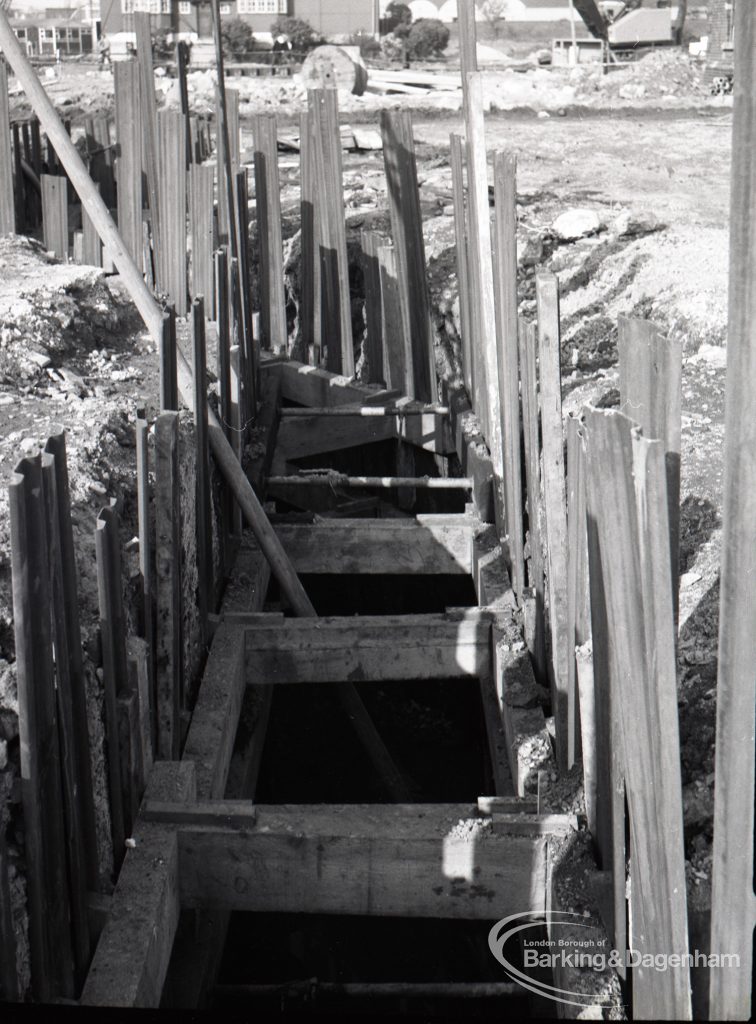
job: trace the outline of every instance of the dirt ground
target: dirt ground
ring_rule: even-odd
[[[696,906],[707,905],[710,883],[717,630],[726,326],[728,184],[731,116],[726,104],[710,99],[689,68],[670,63],[668,77],[635,71],[635,98],[622,99],[617,83],[594,90],[563,75],[559,86],[576,90],[569,105],[543,103],[487,117],[487,148],[511,148],[517,153],[521,313],[534,315],[534,271],[543,266],[559,272],[562,298],[565,413],[592,399],[616,401],[616,319],[621,314],[650,317],[684,342],[679,698],[689,884]],[[58,265],[35,243],[16,239],[0,241],[0,508],[0,790],[13,794],[12,855],[22,866],[22,836],[18,827],[17,744],[6,483],[17,459],[36,450],[56,422],[67,428],[76,538],[84,594],[82,615],[86,642],[94,642],[96,607],[93,532],[97,511],[111,499],[120,500],[125,520],[124,546],[133,534],[134,412],[138,402],[155,399],[158,369],[154,349],[116,280],[91,269]],[[458,374],[457,294],[449,161],[449,133],[463,130],[457,110],[429,110],[426,98],[412,100],[423,108],[413,115],[438,344],[438,368],[446,377]],[[361,227],[387,228],[382,153],[345,154],[345,198],[352,253]],[[62,82],[48,82],[55,99],[77,119],[109,105],[108,79],[99,71],[80,69]],[[296,281],[297,158],[280,155],[290,286]],[[557,238],[553,222],[570,208],[591,211],[598,226],[594,234],[569,242]],[[359,107],[350,99],[342,122],[377,122],[379,108],[409,101],[376,97]],[[268,110],[285,95],[284,111],[298,107],[297,88],[254,81]],[[361,323],[360,273],[353,279],[355,322]],[[677,75],[685,83],[662,95],[658,84]],[[102,722],[92,721],[93,745],[102,749]],[[15,876],[14,904],[21,907],[22,872]],[[95,696],[99,685],[95,676],[87,682]],[[103,810],[100,825],[105,837],[108,817]],[[290,295],[294,328],[297,295]],[[244,118],[254,104],[244,103]]]

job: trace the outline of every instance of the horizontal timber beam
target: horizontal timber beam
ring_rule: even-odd
[[[329,411],[335,415],[315,414],[306,409],[282,410],[282,419],[278,433],[276,452],[276,465],[311,455],[357,447],[396,438],[439,455],[448,455],[455,452],[447,417],[433,413],[409,416],[386,416],[378,406],[379,415],[346,417],[338,415],[339,406]],[[297,415],[286,415],[294,411]]]
[[[285,625],[248,628],[246,632],[246,679],[248,684],[370,682],[470,677],[477,677],[491,670],[491,626],[493,618],[474,610],[458,618],[442,615],[340,617],[322,618],[309,623],[305,620],[287,620]]]
[[[497,919],[509,913],[545,910],[547,838],[496,833],[491,824],[477,817],[474,805],[440,805],[258,806],[251,810],[250,829],[200,828],[178,830],[181,903],[183,907],[223,907],[244,912],[311,913],[469,919]]]
[[[276,533],[298,574],[470,574],[472,570],[472,549],[475,521],[470,519],[463,525],[447,525],[434,516],[416,520],[389,520],[345,519],[320,521],[313,524],[276,525]]]
[[[349,378],[292,360],[273,364],[280,367],[282,386],[282,397],[297,404],[319,408],[335,405],[358,404],[382,404],[402,396],[399,391],[360,385]],[[264,362],[261,368],[264,372],[267,368]]]

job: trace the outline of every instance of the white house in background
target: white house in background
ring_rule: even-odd
[[[494,0],[501,8],[501,14],[505,21],[521,23],[570,21],[571,8],[568,0]],[[450,25],[457,20],[457,0],[412,0],[408,5],[413,13],[413,20],[423,17],[434,17]],[[482,2],[476,5],[476,21],[483,22],[487,19],[482,10]],[[381,0],[381,14],[388,5],[389,0]],[[573,11],[572,15],[577,23],[581,23],[580,15]],[[430,7],[434,7],[434,13],[430,13]],[[416,8],[423,13],[415,13]]]

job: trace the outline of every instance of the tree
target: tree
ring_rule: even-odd
[[[505,17],[508,6],[508,0],[486,0],[478,6],[481,12],[490,26],[495,39],[500,35],[502,23],[505,21]]]
[[[279,35],[286,35],[291,42],[293,51],[298,53],[305,52],[321,44],[323,39],[306,20],[285,16],[277,19],[270,28],[274,38]]]
[[[241,57],[254,50],[254,34],[249,23],[240,17],[221,20],[221,36],[223,53],[225,57]]]
[[[407,39],[407,45],[408,55],[414,59],[440,55],[448,44],[450,35],[448,27],[438,19],[420,19],[412,24]]]
[[[397,37],[404,38],[408,36],[412,20],[412,13],[409,7],[400,0],[393,0],[387,6],[383,20],[387,23],[388,31]]]

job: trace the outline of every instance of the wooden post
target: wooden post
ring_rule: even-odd
[[[471,242],[470,246],[471,262],[476,267],[475,278],[476,291],[474,302],[476,314],[474,339],[479,347],[476,356],[476,375],[480,380],[475,398],[476,412],[483,425],[492,460],[495,479],[500,483],[503,479],[503,460],[500,417],[499,413],[500,403],[497,363],[494,288],[483,105],[483,81],[477,72],[468,76],[468,89],[469,101],[467,111],[468,180],[470,208]]]
[[[177,760],[180,752],[180,713],[182,702],[182,663],[181,596],[181,542],[179,456],[179,418],[176,412],[166,412],[158,416],[155,427],[156,449],[156,482],[155,503],[156,525],[157,618],[156,635],[156,673],[158,716],[158,756],[165,760]]]
[[[339,127],[337,93],[335,89],[308,90],[308,104],[313,125],[313,144],[315,153],[317,206],[316,223],[320,232],[316,240],[319,250],[321,293],[320,339],[327,342],[327,369],[351,377],[354,373],[354,359],[343,192],[342,153]]]
[[[103,265],[103,258],[101,242],[95,228],[85,209],[82,209],[82,225],[83,229],[82,248],[82,260],[85,265],[100,267]]]
[[[631,905],[633,916],[632,947],[641,953],[671,949],[684,955],[688,949],[680,762],[678,730],[673,607],[668,585],[670,566],[665,466],[662,443],[631,436],[632,423],[622,413],[593,411],[586,414],[587,481],[596,522],[612,649],[612,698],[617,698],[630,822],[632,878]],[[633,1016],[639,1019],[691,1019],[689,967],[670,965],[664,973],[642,965],[633,968]]]
[[[381,269],[379,264],[378,251],[382,240],[380,235],[374,231],[362,230],[361,235],[361,259],[365,291],[365,352],[367,364],[367,383],[377,383],[385,386],[383,358],[383,325],[381,295]]]
[[[13,233],[16,229],[16,221],[13,182],[13,158],[11,146],[11,136],[6,61],[0,56],[0,236]]]
[[[103,116],[86,119],[86,143],[89,160],[90,175],[92,179],[99,187],[103,200],[108,208],[112,208],[115,202],[115,187],[113,173],[113,155],[110,136],[110,123],[108,118]]]
[[[273,348],[279,351],[286,351],[288,338],[283,277],[283,247],[281,227],[280,188],[278,169],[277,142],[277,129],[275,115],[264,115],[255,116],[253,127],[256,209],[258,226],[261,296],[262,346],[267,349]]]
[[[751,4],[735,4],[735,62],[731,204],[728,342],[725,417],[725,463],[717,706],[711,944],[711,952],[736,952],[740,958],[740,969],[714,968],[710,973],[710,1019],[746,1019],[751,1013],[752,941],[755,912],[753,889],[754,859],[754,705],[756,701],[756,640],[752,612],[756,602],[756,511],[753,504],[756,493],[756,393],[754,389],[756,358],[756,167],[753,162],[754,137],[756,133],[756,25]]]
[[[19,462],[9,484],[12,583],[19,714],[21,789],[24,814],[32,983],[35,997],[44,1002],[56,997],[72,998],[74,993],[67,879],[64,859],[65,839],[59,756],[58,727],[52,653],[48,546],[43,499],[41,460],[39,456]]]
[[[213,254],[214,248],[214,214],[213,205],[215,169],[212,165],[204,165],[192,163],[189,170],[190,217],[192,241],[192,258],[191,295],[193,299],[203,296],[206,315],[211,318],[214,308]]]
[[[176,318],[175,309],[171,306],[169,310],[163,312],[159,348],[160,400],[160,408],[161,412],[169,410],[174,411],[178,410],[177,359]]]
[[[237,255],[237,250],[232,237],[233,224],[229,217],[229,209],[235,209],[235,201],[229,208],[229,196],[233,191],[233,180],[239,167],[240,149],[239,95],[236,89],[227,90],[223,79],[223,89],[216,87],[216,149],[218,192],[218,226],[220,243],[229,246],[232,255]],[[226,146],[228,146],[228,162],[226,156]],[[230,173],[231,184],[227,181]]]
[[[41,178],[43,217],[43,231],[45,248],[64,261],[68,261],[68,201],[67,196],[68,182],[65,176],[55,176],[43,174]]]
[[[518,338],[522,388],[522,407],[528,514],[528,534],[530,554],[530,585],[535,595],[535,623],[533,649],[532,653],[539,682],[544,683],[548,676],[546,646],[546,639],[542,518],[543,514],[541,492],[539,410],[537,370],[537,334],[535,325],[521,320],[519,324]]]
[[[460,65],[464,106],[467,107],[468,99],[468,74],[478,70],[477,55],[476,0],[458,0],[458,24]]]
[[[124,692],[128,683],[123,613],[120,544],[117,515],[112,507],[102,508],[98,517],[95,535],[97,563],[106,734],[107,746],[107,764],[114,865],[117,873],[125,854],[125,840],[131,831],[132,822],[124,803],[124,780],[121,773],[121,758],[120,753],[118,699]]]
[[[207,641],[208,607],[209,597],[213,592],[212,532],[209,455],[207,435],[208,427],[205,329],[203,299],[194,299],[192,307],[194,399],[194,416],[196,440],[196,534],[198,603],[203,640]]]
[[[470,291],[469,243],[464,186],[464,147],[461,137],[453,133],[450,137],[450,162],[451,166],[454,210],[456,255],[460,315],[462,372],[469,399],[473,397],[472,362],[472,321],[470,305],[471,300]]]
[[[71,756],[81,823],[87,883],[91,890],[96,889],[99,878],[94,801],[91,769],[86,690],[82,662],[81,637],[77,591],[77,570],[71,518],[71,504],[65,434],[61,431],[48,437],[44,451],[54,459],[51,475],[54,481],[56,495],[58,554],[54,568],[63,596],[67,651],[64,659],[64,644],[60,645],[56,661],[59,675],[65,669],[70,685],[71,724],[68,741],[71,745]]]
[[[248,180],[246,167],[240,169],[236,176],[236,191],[240,254],[239,267],[239,296],[243,308],[241,317],[242,333],[240,339],[244,356],[243,362],[245,397],[245,421],[249,427],[253,426],[257,417],[257,398],[259,390],[259,339],[256,335],[250,297],[251,277],[250,259]],[[285,299],[284,301],[284,333],[286,331]],[[281,287],[283,291],[283,272],[281,278]]]
[[[546,534],[551,646],[551,676],[553,713],[555,717],[557,760],[562,768],[571,768],[575,751],[570,749],[568,723],[570,702],[575,698],[568,691],[567,580],[567,520],[561,390],[559,305],[558,281],[555,275],[541,271],[536,278],[540,380],[541,418],[543,453],[543,482],[545,530]]]
[[[672,557],[671,582],[676,621],[679,601],[678,585],[679,563],[680,489],[682,371],[682,347],[680,339],[667,339],[650,321],[620,317],[618,323],[618,348],[621,409],[642,428],[645,437],[660,440],[664,443],[667,468],[667,490],[669,501],[670,548]]]
[[[150,512],[149,459],[148,439],[149,425],[144,409],[138,410],[136,426],[136,455],[139,555],[142,596],[142,615],[141,634],[145,641],[149,692],[149,717],[151,725],[151,754],[155,750],[157,710],[155,673],[155,619],[152,553],[153,547],[152,539],[153,535]]]
[[[411,341],[412,367],[410,396],[426,402],[434,401],[437,396],[433,337],[418,186],[411,115],[408,111],[384,111],[380,114],[384,159],[392,232],[396,255],[401,309],[406,321],[406,330]]]
[[[149,14],[144,12],[135,12],[133,16],[136,35],[137,61],[139,72],[140,94],[140,121],[142,128],[142,166],[146,175],[148,200],[150,214],[153,258],[156,268],[161,250],[160,226],[158,148],[157,105],[155,91],[151,39],[151,19]]]
[[[71,671],[73,660],[81,670],[81,655],[72,654],[71,648],[81,637],[69,635],[68,603],[72,600],[77,603],[75,584],[72,595],[65,585],[60,524],[61,514],[60,501],[57,491],[55,457],[47,452],[42,457],[42,476],[47,535],[48,539],[49,571],[55,667],[59,746],[65,832],[63,848],[57,853],[66,860],[75,980],[77,991],[83,982],[89,961],[90,945],[87,905],[88,874],[87,845],[97,841],[95,833],[85,834],[84,806],[80,799],[79,782],[83,777],[91,795],[90,761],[81,764],[77,747],[78,737],[74,722],[74,691],[83,689],[83,677],[73,678]]]
[[[25,197],[26,190],[22,168],[22,158],[20,134],[20,126],[17,122],[12,125],[13,147],[13,163],[15,206],[16,216],[15,214],[16,231],[21,232],[27,229],[30,219],[27,215]]]
[[[311,111],[300,114],[300,170],[301,192],[300,212],[301,228],[301,265],[300,269],[301,291],[299,318],[303,361],[316,365],[320,362],[320,275],[319,254],[315,252],[320,232],[317,222],[318,201],[316,191],[316,173],[312,117]]]
[[[567,419],[567,639],[568,648],[567,677],[567,731],[568,761],[572,764],[580,756],[581,734],[579,713],[583,705],[579,700],[576,650],[590,639],[590,614],[588,590],[588,555],[587,546],[584,453],[579,421],[574,415]]]
[[[397,389],[404,395],[410,394],[412,372],[410,339],[406,329],[406,320],[402,314],[400,292],[398,280],[395,248],[389,244],[377,246],[381,292],[381,306],[383,365],[387,388]]]
[[[497,328],[497,356],[504,471],[504,491],[510,565],[513,589],[517,597],[521,598],[524,585],[524,570],[523,505],[521,467],[518,342],[516,159],[512,152],[497,152],[494,157],[495,220],[496,256],[495,264]]]
[[[157,254],[157,284],[159,291],[167,294],[178,316],[184,317],[187,312],[187,249],[186,226],[187,221],[186,172],[186,121],[180,112],[175,110],[161,110],[158,115],[159,188],[158,199],[160,214],[160,247]]]
[[[187,168],[191,167],[193,160],[192,144],[191,119],[189,103],[187,76],[187,71],[189,59],[189,45],[183,41],[176,42],[175,55],[181,107],[181,112],[186,124],[186,162]]]
[[[143,190],[142,179],[142,128],[140,94],[139,70],[136,60],[117,61],[113,67],[115,96],[116,169],[118,182],[117,199],[118,227],[131,258],[139,265],[142,261],[143,246],[142,209]]]

